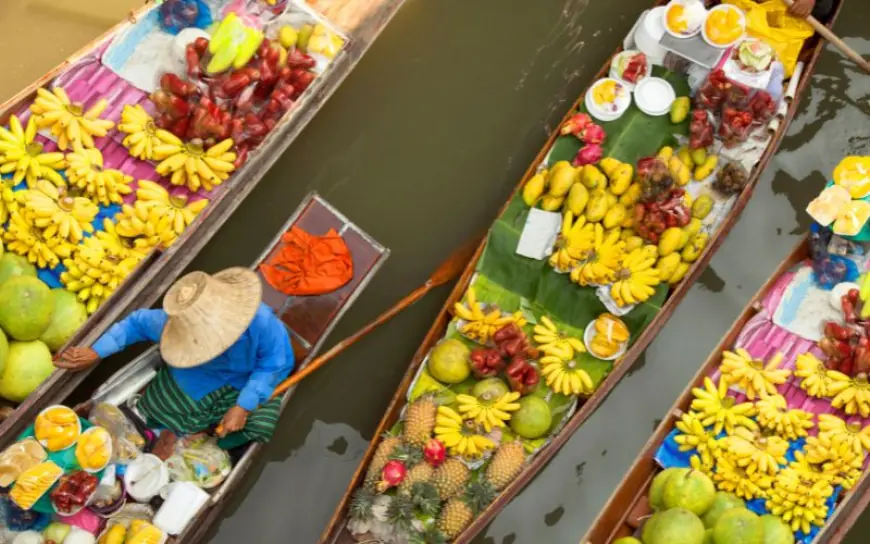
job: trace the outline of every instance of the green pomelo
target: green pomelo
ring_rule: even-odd
[[[50,325],[54,308],[54,300],[48,286],[37,278],[29,276],[18,276],[9,279],[0,286],[0,326],[12,339],[20,341],[29,341],[38,339]]]
[[[763,536],[763,544],[794,544],[795,540],[794,534],[786,523],[782,519],[777,516],[768,514],[761,516],[760,521],[762,526]]]
[[[667,509],[678,507],[684,508],[699,516],[703,515],[710,507],[714,501],[716,490],[712,480],[705,474],[699,471],[692,470],[682,475],[677,475],[669,479],[665,486],[662,497],[664,505]]]
[[[519,399],[520,408],[513,413],[510,421],[510,425],[513,431],[518,435],[527,439],[535,439],[544,435],[549,429],[552,421],[552,417],[549,405],[545,400],[535,396],[527,396]]]
[[[443,339],[435,346],[430,354],[428,362],[428,369],[432,377],[443,383],[455,384],[463,382],[471,374],[470,358],[470,349],[463,343],[456,339]]]
[[[731,493],[721,492],[716,493],[713,503],[701,519],[709,530],[715,527],[716,523],[724,512],[730,509],[737,508],[744,508],[745,504],[743,500]]]
[[[2,375],[3,370],[5,367],[6,361],[8,357],[9,347],[8,340],[4,332],[0,329],[0,375]]]
[[[487,378],[475,384],[471,391],[472,395],[479,399],[486,400],[494,400],[510,392],[508,385],[502,380],[498,378]]]
[[[21,402],[41,384],[54,370],[51,353],[46,345],[39,340],[26,342],[10,342],[6,363],[0,375],[0,396],[14,402]]]
[[[763,527],[759,517],[748,509],[742,508],[734,508],[724,512],[715,525],[713,535],[715,544],[763,544],[764,540]]]
[[[689,472],[689,468],[668,468],[656,475],[651,484],[649,494],[649,501],[650,507],[654,510],[663,510],[664,506],[662,498],[665,486],[669,479],[675,475],[683,475]]]
[[[655,514],[646,520],[641,529],[641,539],[645,544],[649,543],[653,533],[655,532],[657,523],[661,515],[661,512]]]
[[[643,544],[642,541],[634,537],[624,537],[614,540],[612,544]]]
[[[0,259],[0,285],[10,278],[18,276],[26,276],[37,277],[37,272],[35,266],[27,261],[25,257],[10,253],[4,253]]]
[[[703,544],[715,544],[715,543],[713,535],[713,530],[712,528],[708,528],[705,532],[704,537]]]
[[[86,307],[77,299],[76,295],[62,288],[57,288],[50,291],[54,302],[54,309],[50,323],[39,339],[45,343],[53,353],[61,349],[66,343],[84,324],[88,318]]]
[[[642,539],[644,544],[703,544],[705,530],[701,521],[695,514],[686,509],[677,507],[655,514],[652,519],[653,523],[649,530],[644,530]]]

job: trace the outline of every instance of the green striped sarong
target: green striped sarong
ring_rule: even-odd
[[[181,390],[166,368],[158,371],[157,375],[147,386],[137,407],[146,418],[148,426],[162,426],[180,434],[192,434],[205,431],[219,423],[227,411],[236,404],[240,391],[230,386],[225,386],[210,393],[197,402]],[[228,450],[252,441],[261,442],[268,442],[274,433],[280,413],[281,398],[271,400],[260,406],[249,414],[244,429],[230,434],[217,441],[222,449]]]

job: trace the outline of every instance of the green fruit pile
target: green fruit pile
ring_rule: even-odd
[[[642,525],[640,539],[629,537],[617,540],[615,544],[793,544],[795,540],[792,532],[786,523],[778,517],[770,515],[760,516],[747,509],[743,500],[730,493],[717,492],[712,481],[706,474],[686,468],[670,468],[661,472],[653,479],[649,492],[649,505],[655,513]]]

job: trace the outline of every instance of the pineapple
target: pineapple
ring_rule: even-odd
[[[517,440],[500,446],[496,452],[485,473],[486,478],[492,485],[496,491],[500,491],[505,487],[519,474],[525,459],[525,453],[523,444]]]
[[[403,438],[406,443],[415,446],[419,448],[423,448],[431,436],[435,426],[435,421],[437,409],[437,405],[431,396],[426,396],[419,399],[409,405],[404,422]]]
[[[447,540],[454,540],[471,522],[473,517],[485,509],[491,502],[495,494],[495,490],[489,482],[483,481],[469,484],[461,497],[454,497],[449,500],[442,510],[436,522],[436,526]]]
[[[463,488],[470,478],[470,472],[466,465],[456,458],[448,458],[435,472],[432,481],[442,500],[447,500],[453,497]]]
[[[401,438],[393,436],[385,436],[378,446],[370,464],[367,472],[364,485],[368,488],[373,489],[374,485],[380,480],[382,471],[387,462],[391,459],[391,456],[396,448],[401,445]]]
[[[407,494],[411,491],[413,484],[420,482],[427,482],[431,480],[436,470],[424,461],[413,466],[408,472],[405,478],[399,486],[399,492]]]

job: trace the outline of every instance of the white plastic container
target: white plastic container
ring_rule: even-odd
[[[729,4],[720,4],[708,11],[707,17],[709,17],[718,11],[735,10],[739,15],[739,23],[742,29],[742,33],[734,40],[726,44],[719,44],[711,41],[706,32],[706,18],[702,27],[702,35],[705,41],[711,46],[720,49],[726,49],[735,45],[744,39],[746,32],[746,20],[745,15],[741,9]]]
[[[704,23],[706,15],[706,10],[703,4],[700,0],[671,0],[666,6],[662,16],[662,24],[666,32],[672,36],[680,39],[692,37],[700,33]],[[690,22],[689,28],[686,32],[682,33],[674,31],[667,25],[667,13],[677,4],[683,5],[689,17],[696,20]]]
[[[670,110],[671,106],[676,99],[676,95],[672,86],[665,79],[654,77],[650,77],[642,80],[637,86],[634,92],[634,99],[635,103],[640,110],[646,114],[652,116],[659,116],[667,114]]]
[[[608,357],[603,357],[595,353],[590,346],[591,346],[592,341],[596,334],[595,322],[594,320],[588,324],[584,332],[584,342],[587,347],[588,352],[595,357],[602,360],[609,361],[617,359],[626,353],[628,346],[628,342],[621,343],[619,348],[616,353]]]
[[[602,122],[607,122],[615,120],[622,116],[629,107],[631,103],[631,91],[625,84],[618,80],[611,78],[602,78],[594,83],[589,89],[585,96],[585,105],[589,114],[596,119]],[[613,108],[606,109],[595,103],[593,96],[594,90],[600,85],[608,81],[612,81],[622,88],[621,95],[619,92],[613,104]]]
[[[169,484],[169,472],[164,462],[158,457],[152,454],[144,454],[128,465],[124,476],[125,491],[135,500],[140,503],[146,503],[159,494],[162,488]]]
[[[634,39],[638,49],[646,54],[652,64],[661,65],[668,51],[660,45],[660,41],[666,32],[663,21],[666,6],[659,6],[646,12],[642,20],[635,33]]]
[[[200,509],[209,499],[209,494],[191,482],[174,482],[165,489],[165,501],[154,517],[153,524],[162,531],[171,535],[177,535],[183,532],[184,530]]]

